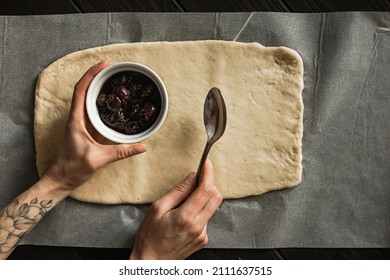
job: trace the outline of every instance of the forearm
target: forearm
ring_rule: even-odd
[[[73,190],[93,176],[94,172],[108,164],[146,151],[145,145],[141,143],[133,144],[102,145],[96,140],[101,140],[102,136],[93,128],[86,113],[85,100],[88,87],[94,77],[109,64],[106,60],[90,68],[76,84],[63,140],[60,146],[56,159],[46,175],[29,189],[17,197],[0,211],[0,259],[7,258],[23,237],[36,226],[44,216]]]
[[[48,212],[52,209],[69,194],[69,190],[67,187],[53,181],[47,176],[45,176],[26,191],[21,194],[0,211],[0,259],[6,259],[13,251],[23,237],[37,225]]]

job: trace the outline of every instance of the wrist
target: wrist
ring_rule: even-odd
[[[131,252],[129,259],[132,260],[158,260],[160,259],[158,255],[153,252],[146,252],[146,250],[139,250],[138,251],[137,246],[134,246]]]
[[[42,206],[41,202],[46,201],[45,206],[47,211],[54,207],[68,196],[70,192],[68,188],[60,183],[54,181],[46,175],[45,175],[31,187],[17,197],[17,201],[21,204],[28,203],[34,201],[34,204],[39,204]]]
[[[62,200],[69,195],[72,190],[66,182],[62,181],[58,181],[50,177],[48,173],[46,173],[38,182],[38,183],[33,186],[33,190],[37,192],[42,195],[54,198],[56,200],[60,201]]]
[[[142,254],[140,254],[139,249],[138,251],[136,247],[133,247],[129,258],[131,260],[144,260],[146,259],[142,257]]]
[[[73,179],[71,175],[65,170],[67,169],[62,166],[64,165],[59,164],[56,162],[51,166],[45,174],[43,178],[45,177],[51,181],[51,184],[53,188],[59,191],[63,191],[69,193],[83,183],[80,182],[74,182],[78,180],[71,180]]]

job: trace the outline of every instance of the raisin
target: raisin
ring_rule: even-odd
[[[96,101],[99,107],[105,107],[106,103],[106,94],[104,92],[100,92],[98,96],[97,101]]]
[[[142,86],[143,85],[137,82],[132,82],[130,85],[129,89],[132,94],[133,94],[137,93],[141,88]]]
[[[116,112],[114,114],[114,122],[116,123],[120,123],[122,124],[126,122],[125,115],[124,117],[123,109],[121,108]]]
[[[138,123],[139,122],[134,121],[130,121],[125,124],[124,129],[127,134],[134,134],[139,132],[140,131],[140,127]]]
[[[146,84],[146,85],[142,87],[140,94],[141,97],[149,97],[153,95],[153,92],[154,88],[152,84]]]
[[[122,103],[118,96],[114,94],[109,94],[106,98],[106,104],[109,110],[111,110],[113,112],[117,112],[121,107]]]
[[[122,109],[121,108],[116,112],[108,112],[100,113],[100,116],[104,123],[106,123],[109,127],[114,128],[121,129],[123,130],[127,122],[127,121],[124,116]]]
[[[99,114],[104,123],[105,123],[110,126],[113,121],[113,113],[107,112],[100,112]]]
[[[119,85],[115,88],[115,92],[116,94],[124,104],[125,106],[131,99],[131,94],[130,90],[129,90],[123,85]]]
[[[122,72],[117,74],[112,78],[112,85],[115,87],[119,85],[125,85],[129,83],[131,79],[131,76],[125,73]]]
[[[136,103],[129,106],[128,110],[128,114],[131,119],[138,119],[139,112],[141,108],[139,103]]]
[[[153,117],[156,110],[155,106],[149,102],[143,105],[140,111],[141,121],[145,122],[149,122],[152,118]]]

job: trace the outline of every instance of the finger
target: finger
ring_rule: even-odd
[[[97,169],[108,164],[118,160],[124,159],[129,157],[135,155],[145,152],[147,150],[145,145],[142,142],[137,144],[127,145],[123,144],[119,145],[106,145],[96,144],[94,152],[94,164]]]
[[[180,259],[184,259],[203,248],[208,244],[207,225],[208,224],[205,224],[202,231],[200,235],[198,236],[190,243],[182,249],[180,255]]]
[[[72,102],[71,107],[71,111],[74,115],[78,115],[79,118],[83,115],[85,108],[85,98],[88,87],[94,77],[103,69],[109,65],[109,61],[102,61],[97,64],[91,67],[82,77],[77,83],[75,86]]]
[[[198,215],[197,217],[197,221],[202,224],[206,223],[209,221],[223,201],[223,198],[220,192],[216,189],[213,196],[212,196],[206,204]]]
[[[201,179],[200,184],[201,185],[209,186],[213,186],[214,184],[214,171],[212,163],[208,158],[205,162],[204,166],[202,168],[202,174],[204,174]]]
[[[181,207],[185,212],[186,210],[189,215],[194,216],[198,215],[209,200],[213,196],[215,191],[214,182],[214,172],[212,164],[210,160],[206,160],[205,164],[204,164],[202,172],[203,172],[202,179],[199,185],[187,200]]]
[[[196,175],[193,171],[192,173],[188,174],[185,179],[158,200],[158,206],[163,213],[175,208],[185,201],[185,200],[191,193],[195,185],[196,179]]]
[[[198,219],[200,223],[207,223],[221,204],[223,200],[222,194],[219,191],[215,186],[214,183],[214,173],[211,161],[207,160],[205,165],[211,165],[209,166],[205,166],[206,170],[204,168],[203,172],[211,172],[213,173],[208,175],[210,176],[204,176],[201,181],[200,185],[208,186],[210,189],[211,196],[210,198],[202,209],[198,215],[197,219]]]
[[[145,144],[141,143],[136,143],[138,144],[130,144],[108,145],[103,145],[102,148],[106,150],[107,150],[105,154],[106,156],[106,164],[109,163],[120,160],[128,158],[132,156],[146,152],[147,148]]]
[[[87,70],[87,71],[78,82],[76,85],[77,86],[77,90],[86,92],[90,83],[95,76],[103,69],[110,64],[109,63],[107,60],[106,60],[104,60],[96,64]]]

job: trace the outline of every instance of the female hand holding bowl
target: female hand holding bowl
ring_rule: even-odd
[[[36,183],[14,199],[0,211],[0,258],[7,258],[19,243],[21,239],[41,221],[48,212],[69,195],[69,193],[85,182],[100,168],[112,162],[133,156],[146,151],[146,145],[139,143],[156,132],[164,119],[164,96],[162,99],[160,116],[151,127],[138,134],[127,135],[114,130],[106,130],[102,127],[107,127],[99,117],[96,102],[98,92],[92,103],[86,98],[87,92],[92,91],[95,81],[110,69],[108,61],[103,61],[90,68],[75,86],[71,107],[64,137],[55,161],[44,176]],[[214,184],[214,172],[211,162],[207,161],[203,167],[203,175],[199,186],[194,190],[196,178],[196,174],[192,172],[181,182],[174,186],[172,190],[152,204],[141,224],[131,254],[131,259],[182,259],[205,246],[208,242],[207,231],[207,223],[222,201],[222,197]],[[43,214],[30,219],[29,209],[39,207]],[[104,138],[120,143],[134,143],[132,144],[121,144],[101,145]],[[95,105],[95,117],[88,113],[92,108],[87,109],[90,103]],[[96,125],[98,116],[103,126]],[[24,225],[15,227],[16,223]]]

